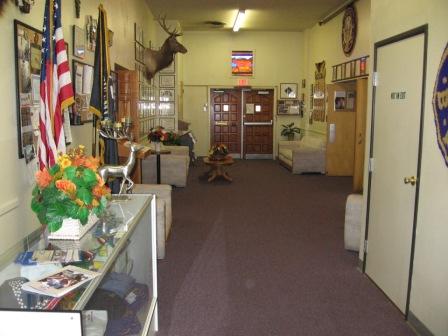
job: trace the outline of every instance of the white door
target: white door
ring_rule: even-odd
[[[417,184],[404,183],[404,179],[410,177],[418,178],[420,125],[424,60],[424,34],[420,34],[377,47],[377,64],[378,82],[374,99],[373,127],[373,146],[371,154],[373,158],[373,170],[371,177],[368,229],[368,251],[366,257],[366,273],[386,294],[402,312],[407,313],[407,295],[410,273],[411,257]]]

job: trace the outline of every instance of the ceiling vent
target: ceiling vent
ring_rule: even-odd
[[[219,29],[224,27],[225,25],[225,23],[224,22],[216,21],[205,21],[204,24],[209,28]]]

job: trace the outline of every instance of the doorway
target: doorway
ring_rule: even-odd
[[[211,114],[210,118],[211,122],[210,127],[210,145],[217,143],[224,143],[228,148],[230,153],[234,158],[255,159],[273,159],[273,121],[274,99],[274,89],[227,88],[225,89],[211,89],[210,94],[210,108]]]
[[[407,316],[412,279],[413,255],[415,241],[421,154],[421,143],[423,127],[424,88],[426,68],[427,25],[382,41],[375,43],[374,67],[375,77],[373,91],[369,183],[367,201],[366,249],[364,256],[364,271],[384,292],[397,307]]]

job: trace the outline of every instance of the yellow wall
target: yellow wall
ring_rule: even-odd
[[[315,64],[325,59],[326,65],[326,83],[331,85],[332,75],[332,66],[338,64],[370,54],[370,0],[359,0],[355,4],[358,20],[358,28],[356,42],[353,50],[350,56],[346,57],[342,50],[341,41],[341,35],[343,12],[328,22],[322,25],[317,24],[310,29],[305,30],[305,40],[304,61],[306,81],[307,85],[306,90],[306,102],[308,112],[309,104],[310,84],[315,82]],[[326,122],[314,122],[307,129],[320,132],[326,132]]]
[[[232,50],[255,50],[255,75],[249,79],[249,85],[255,87],[272,88],[276,87],[281,83],[300,83],[303,73],[303,34],[295,32],[248,32],[240,31],[239,33],[223,32],[186,32],[183,41],[189,52],[183,56],[183,78],[185,94],[183,110],[183,116],[186,121],[193,122],[190,126],[198,140],[195,149],[196,155],[206,155],[210,145],[209,128],[209,111],[203,111],[202,106],[208,103],[208,87],[234,87],[237,83],[237,78],[231,76],[231,70],[230,59]],[[276,117],[274,111],[274,122],[278,131],[280,124],[291,121],[298,123],[299,117]],[[202,86],[203,90],[198,90],[196,86]]]
[[[442,53],[448,41],[447,29],[448,5],[447,0],[432,0],[428,1],[412,0],[374,0],[371,7],[372,43],[382,40],[427,23],[429,27],[429,37],[424,122],[421,179],[418,212],[414,268],[410,307],[410,311],[435,335],[448,335],[448,266],[446,260],[448,253],[448,229],[446,213],[448,201],[448,171],[437,144],[436,133],[432,105],[432,96],[437,72]],[[366,127],[369,131],[371,122],[370,112]],[[367,172],[365,172],[365,183],[367,180]],[[364,199],[364,217],[366,202]],[[367,140],[371,139],[368,133]]]
[[[3,163],[0,169],[0,173],[2,177],[2,191],[0,195],[0,208],[11,206],[12,210],[0,217],[0,255],[28,234],[38,227],[37,219],[30,209],[30,198],[33,180],[33,176],[29,173],[24,159],[18,160],[17,147],[16,90],[15,83],[13,25],[13,19],[17,19],[38,29],[42,29],[44,0],[35,2],[30,14],[21,14],[17,8],[8,2],[3,15],[0,19],[0,28],[4,50],[0,54],[0,68],[2,72],[0,79],[0,96],[2,107],[2,122],[0,126],[0,151]],[[111,64],[118,63],[130,69],[134,69],[134,22],[138,22],[144,29],[146,42],[150,39],[155,40],[153,17],[144,0],[123,1],[117,0],[90,0],[81,2],[81,19],[75,18],[73,1],[62,1],[62,21],[64,25],[64,36],[70,47],[69,53],[70,63],[72,58],[72,25],[75,24],[81,27],[85,26],[85,15],[91,15],[96,19],[98,15],[97,7],[101,1],[108,14],[109,27],[114,33],[114,44],[111,50]],[[72,127],[74,144],[84,143],[90,150],[92,123],[84,126]]]

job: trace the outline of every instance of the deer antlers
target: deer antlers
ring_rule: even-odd
[[[157,18],[157,20],[159,24],[164,31],[171,36],[175,36],[176,37],[181,36],[184,34],[177,32],[177,28],[172,31],[170,31],[171,26],[169,27],[167,27],[166,22],[166,16],[165,14],[162,18],[160,15]]]

